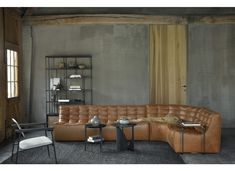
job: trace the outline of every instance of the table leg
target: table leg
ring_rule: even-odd
[[[84,139],[85,146],[85,150],[86,152],[87,139],[87,127],[85,125],[85,141]]]
[[[132,151],[134,151],[134,126],[132,126],[132,137],[130,142],[129,149]]]
[[[128,141],[126,139],[125,135],[123,131],[124,131],[122,128],[118,127],[116,129],[116,137],[117,135],[116,140],[117,151],[121,151],[129,149],[128,148]]]
[[[100,143],[100,152],[102,152],[102,144],[103,140],[101,140]],[[102,137],[102,128],[99,128],[101,139]]]

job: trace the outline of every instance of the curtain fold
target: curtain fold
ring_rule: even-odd
[[[185,88],[186,84],[186,25],[150,25],[150,71],[150,103],[167,104],[186,104],[186,92]]]

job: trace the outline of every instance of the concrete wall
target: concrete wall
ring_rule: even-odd
[[[94,104],[144,104],[149,102],[149,96],[148,61],[149,49],[148,26],[142,25],[69,25],[61,26],[33,26],[32,37],[30,27],[24,27],[23,46],[24,44],[24,56],[23,67],[25,72],[23,83],[27,85],[24,94],[28,97],[26,99],[32,121],[44,121],[45,117],[45,71],[44,60],[46,55],[56,55],[89,54],[93,56],[93,76]],[[217,25],[193,24],[188,26],[188,49],[187,98],[188,104],[208,107],[222,114],[222,119],[223,127],[235,127],[235,104],[235,91],[234,87],[235,83],[235,25]]]
[[[148,61],[149,51],[148,26],[144,25],[61,25],[57,26],[33,26],[32,35],[31,39],[29,27],[24,27],[23,41],[24,51],[24,71],[30,71],[31,73],[24,76],[25,84],[30,85],[30,99],[29,101],[30,121],[45,121],[45,56],[50,55],[68,55],[87,54],[92,55],[93,59],[93,104],[145,104],[149,102],[149,94]],[[31,66],[29,65],[32,57],[32,61]],[[30,49],[32,49],[32,55],[30,55],[31,51]],[[31,74],[31,81],[29,77]],[[32,48],[28,47],[32,45]]]
[[[235,127],[235,58],[235,25],[198,25],[189,25],[188,42],[188,86],[187,90],[188,98],[188,103],[194,105],[205,106],[210,108],[221,113],[222,115],[222,119],[223,127]]]

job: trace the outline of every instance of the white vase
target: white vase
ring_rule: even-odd
[[[100,123],[100,118],[99,120],[98,116],[95,115],[91,120],[91,124],[94,126],[98,126]]]

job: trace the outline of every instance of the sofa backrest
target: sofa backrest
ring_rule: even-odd
[[[111,124],[116,120],[124,117],[130,119],[136,119],[148,117],[163,117],[167,115],[173,115],[178,117],[181,119],[185,120],[198,122],[206,126],[209,126],[213,118],[217,113],[208,109],[204,108],[184,105],[162,105],[154,104],[152,105],[61,105],[59,108],[59,122],[63,123],[78,124],[84,124],[88,122],[95,114],[99,117],[102,123],[107,124]]]
[[[87,123],[94,115],[96,115],[100,118],[101,122],[107,124],[111,124],[118,119],[125,117],[126,118],[131,119],[135,119],[142,118],[146,117],[146,109],[145,105],[61,105],[59,108],[59,122],[65,123],[69,123],[74,124],[74,123],[83,124]]]
[[[176,116],[183,120],[192,121],[197,123],[201,123],[203,125],[208,127],[210,124],[214,115],[219,114],[206,108],[200,107],[191,106],[185,105],[162,105],[154,104],[152,105],[146,105],[146,113],[147,117],[163,117],[167,115],[171,115]]]

